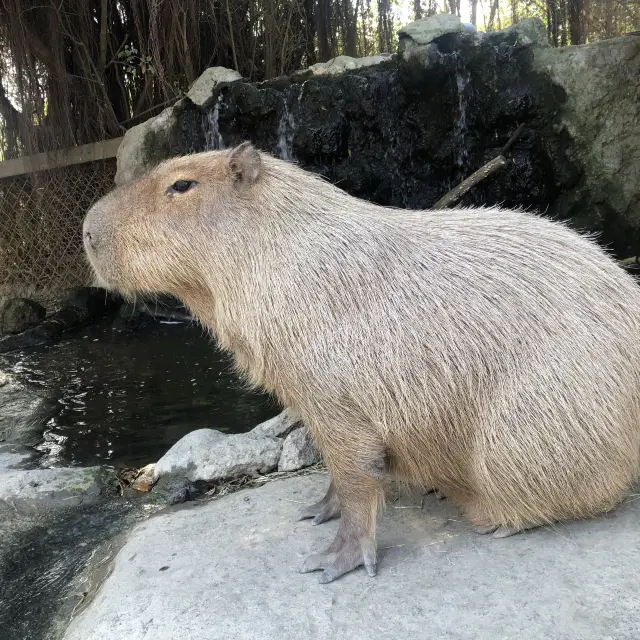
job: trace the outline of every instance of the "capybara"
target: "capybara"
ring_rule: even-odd
[[[635,477],[640,457],[640,287],[594,241],[557,222],[530,213],[493,207],[427,211],[392,210],[350,196],[321,178],[244,143],[230,150],[195,154],[166,161],[139,180],[117,188],[94,205],[85,218],[83,233],[88,258],[101,281],[125,294],[162,293],[178,296],[231,354],[248,381],[274,394],[283,405],[297,411],[312,433],[332,476],[327,498],[301,514],[322,520],[341,515],[336,538],[326,552],[308,556],[299,571],[324,570],[319,581],[327,583],[363,564],[370,576],[376,573],[375,520],[386,477],[438,489],[459,506],[479,531],[501,536],[556,521],[595,516],[616,506]]]

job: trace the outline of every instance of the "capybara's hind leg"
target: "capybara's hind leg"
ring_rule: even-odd
[[[323,499],[316,503],[302,508],[297,515],[297,521],[312,518],[312,525],[318,525],[332,519],[340,516],[340,502],[332,480],[326,494]]]
[[[312,518],[312,525],[318,525],[340,516],[340,504],[338,496],[335,490],[335,486],[332,480],[325,496],[319,502],[302,508],[298,513],[296,519],[299,521]],[[362,472],[374,479],[382,482],[386,482],[393,479],[392,475],[389,470],[387,457],[381,456],[361,465]]]
[[[309,555],[302,564],[299,570],[303,573],[319,570],[323,570],[319,583],[328,583],[360,566],[364,565],[369,575],[374,577],[376,569],[375,521],[378,503],[382,493],[382,487],[380,483],[369,476],[360,473],[335,476],[335,487],[341,504],[341,520],[335,539],[325,552]]]

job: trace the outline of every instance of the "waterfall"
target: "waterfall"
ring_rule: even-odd
[[[213,111],[209,111],[206,117],[206,121],[204,126],[205,138],[205,151],[224,149],[225,147],[222,136],[219,129],[219,112],[222,101],[222,94],[220,94],[217,100]]]
[[[287,95],[285,94],[283,105],[283,111],[278,126],[278,147],[280,158],[287,161],[293,160],[293,154],[292,149],[296,126],[293,114],[289,109],[287,102]]]
[[[467,103],[465,94],[465,90],[470,80],[470,75],[468,71],[459,65],[456,69],[456,80],[458,96],[458,116],[455,127],[454,135],[456,146],[456,164],[460,167],[464,167],[468,161],[468,152],[466,146],[465,134],[467,133],[466,109]]]
[[[293,138],[295,131],[295,123],[293,117],[288,108],[285,101],[284,110],[278,126],[278,147],[281,159],[288,161],[293,160],[292,151]]]

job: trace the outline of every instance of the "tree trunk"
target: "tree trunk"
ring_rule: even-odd
[[[314,0],[304,0],[303,7],[303,15],[302,17],[304,26],[305,48],[305,54],[307,66],[315,65],[316,59],[315,43],[316,31],[316,18],[314,8],[315,3]]]
[[[356,0],[355,8],[352,5],[352,0],[345,0],[343,5],[345,16],[345,55],[356,58],[358,54],[357,49],[358,39],[357,24],[360,0]]]
[[[491,4],[489,20],[487,26],[487,31],[494,31],[495,27],[495,20],[499,10],[499,0],[494,0]]]
[[[319,62],[327,62],[331,56],[330,38],[331,10],[331,5],[330,0],[318,0],[317,5],[316,21],[318,37]]]
[[[605,34],[606,37],[610,37],[614,35],[614,0],[604,0],[604,12]]]
[[[471,10],[470,17],[471,23],[475,26],[477,26],[477,10],[478,0],[470,0]]]

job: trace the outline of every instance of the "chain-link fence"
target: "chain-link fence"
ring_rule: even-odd
[[[115,157],[15,175],[0,179],[0,299],[17,296],[27,296],[47,305],[55,304],[72,288],[89,284],[90,272],[83,251],[81,235],[82,221],[89,207],[113,187],[116,168]]]

